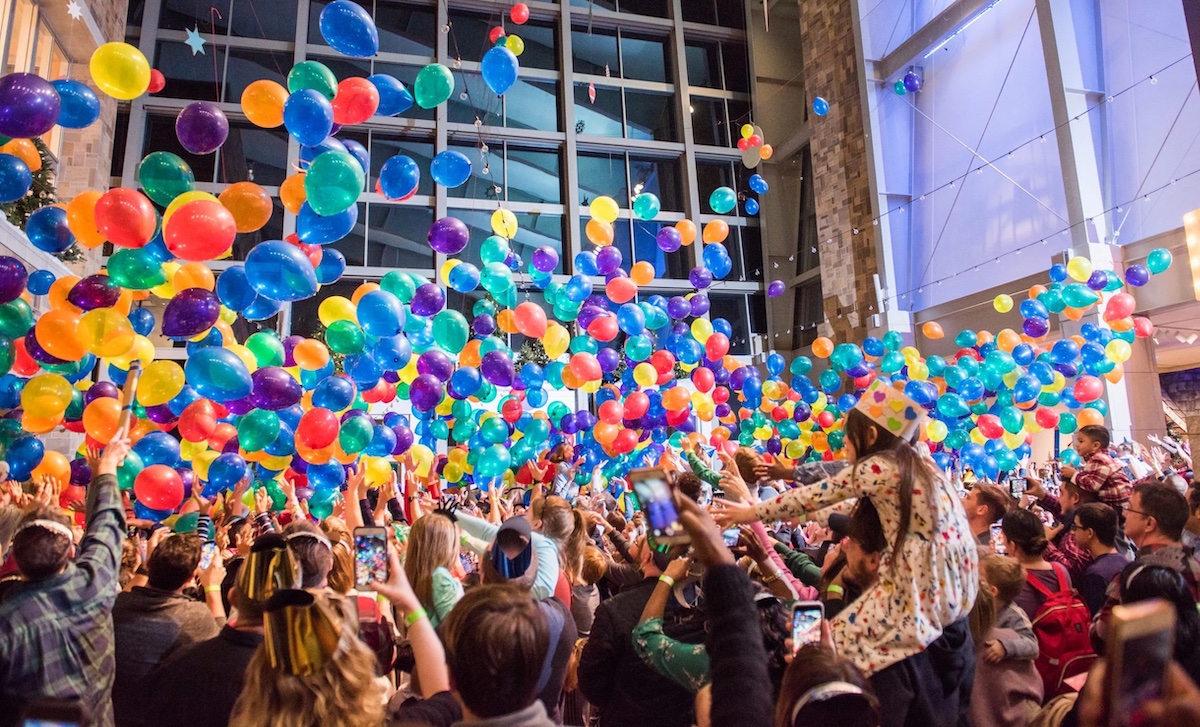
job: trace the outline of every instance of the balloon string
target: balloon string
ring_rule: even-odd
[[[214,70],[214,89],[215,93],[214,100],[218,103],[222,102],[220,83],[220,78],[217,58],[219,50],[216,40],[216,29],[215,18],[224,19],[219,10],[214,6],[210,6],[210,34],[212,46],[212,54]],[[221,183],[227,182],[228,176],[225,171],[226,161],[225,154],[222,149],[221,158]],[[227,47],[224,52],[228,53]]]

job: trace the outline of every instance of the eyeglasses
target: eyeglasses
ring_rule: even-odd
[[[1153,516],[1148,513],[1143,511],[1137,510],[1131,507],[1127,507],[1124,511],[1126,513],[1135,513],[1148,518]]]
[[[1092,529],[1081,525],[1077,523],[1072,523],[1071,530],[1086,530]]]

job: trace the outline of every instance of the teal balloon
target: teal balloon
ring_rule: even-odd
[[[349,454],[356,454],[364,450],[370,442],[374,432],[371,417],[359,415],[348,417],[342,424],[339,431],[338,442],[343,451]]]
[[[475,470],[476,476],[487,477],[499,477],[511,466],[511,456],[509,450],[499,444],[493,444],[484,450],[481,454]]]
[[[252,389],[251,376],[245,363],[232,351],[225,348],[205,347],[190,354],[185,365],[185,373],[186,379],[199,395],[219,403],[223,403],[248,396]]]
[[[806,376],[812,370],[813,364],[812,360],[805,356],[797,356],[792,362],[790,369],[791,373],[796,376]]]
[[[1065,304],[1073,308],[1085,308],[1093,304],[1099,300],[1099,294],[1081,283],[1073,283],[1066,286],[1063,290],[1062,295],[1062,299]]]
[[[651,193],[645,192],[638,195],[634,198],[632,207],[635,215],[638,219],[646,221],[652,220],[657,216],[661,209],[661,204],[659,198]]]
[[[464,315],[454,310],[443,310],[433,317],[433,334],[436,345],[449,353],[456,354],[463,350],[470,337],[470,327]]]
[[[1163,248],[1157,248],[1150,253],[1146,262],[1146,266],[1152,274],[1158,274],[1163,272],[1169,268],[1173,260],[1172,254],[1167,250]]]
[[[493,235],[486,238],[481,245],[480,250],[481,261],[485,264],[494,263],[504,263],[511,252],[511,248],[507,239],[497,235]]]
[[[454,80],[450,69],[439,63],[434,63],[426,66],[418,73],[414,86],[414,98],[419,107],[426,109],[431,109],[445,102],[451,95],[454,89]]]
[[[485,265],[481,274],[481,283],[485,290],[496,296],[508,290],[513,287],[512,271],[507,266],[500,262],[492,262]]]
[[[1077,428],[1077,420],[1074,414],[1064,412],[1060,415],[1058,427],[1059,431],[1065,434],[1073,433]]]
[[[333,72],[325,65],[317,61],[308,60],[294,65],[287,75],[287,86],[290,93],[295,93],[302,90],[311,89],[316,91],[330,101],[336,97],[338,81]]]
[[[279,436],[280,421],[278,415],[273,411],[262,409],[255,409],[248,413],[239,421],[237,426],[239,446],[247,452],[257,452],[262,450],[273,442]]]
[[[188,164],[178,155],[164,151],[157,151],[144,156],[137,169],[137,179],[146,195],[155,203],[162,207],[169,205],[178,195],[195,189],[195,176]]]
[[[733,210],[737,203],[737,195],[735,191],[728,187],[719,187],[710,194],[709,204],[714,213],[719,214],[727,214]]]
[[[320,153],[310,164],[304,180],[307,202],[318,215],[329,216],[343,212],[356,202],[365,185],[365,173],[357,160],[347,152],[332,150]]]
[[[479,430],[480,435],[487,441],[492,444],[502,444],[508,439],[509,433],[508,427],[504,420],[498,417],[491,417],[480,425]]]

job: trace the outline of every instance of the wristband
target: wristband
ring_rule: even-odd
[[[404,619],[404,623],[406,627],[411,627],[418,621],[427,617],[426,610],[422,607],[419,606],[407,614]]]
[[[665,574],[659,576],[658,580],[663,583],[665,583],[669,588],[673,588],[676,583],[675,579]]]
[[[204,587],[204,593],[211,593],[218,592],[222,589],[220,585],[208,585]]]

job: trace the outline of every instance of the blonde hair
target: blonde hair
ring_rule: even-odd
[[[357,637],[355,630],[356,618],[343,618],[342,629],[343,650],[332,658],[321,670],[309,676],[293,676],[279,672],[270,665],[265,646],[259,647],[247,668],[245,684],[232,712],[229,724],[233,727],[317,727],[334,724],[344,727],[378,727],[383,721],[383,688],[375,679],[376,657]],[[342,603],[335,601],[335,605],[341,610]]]
[[[332,517],[322,521],[321,526],[332,544],[333,565],[329,573],[327,583],[329,588],[342,595],[348,594],[355,584],[355,578],[352,539],[349,531],[341,519]]]
[[[582,567],[580,576],[584,584],[593,585],[604,577],[608,569],[608,562],[604,555],[598,548],[591,544],[587,544],[584,548]]]
[[[433,573],[439,567],[451,569],[459,549],[458,536],[453,522],[442,514],[432,513],[416,520],[411,529],[403,566],[406,575],[423,607],[433,609]]]

